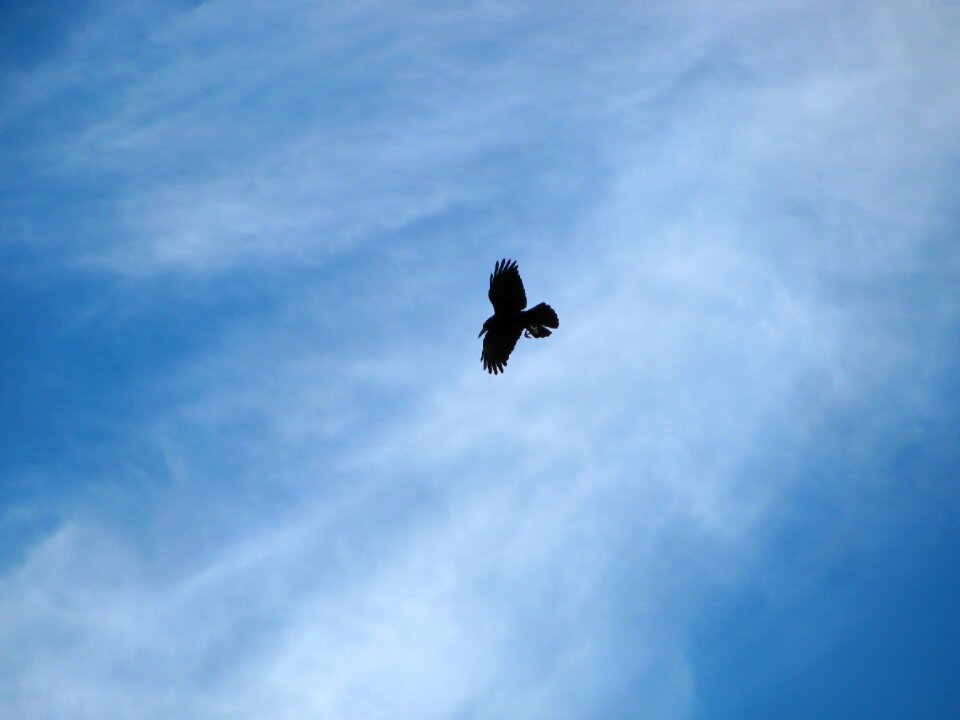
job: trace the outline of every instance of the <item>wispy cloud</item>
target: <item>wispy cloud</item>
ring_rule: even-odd
[[[184,326],[213,329],[144,382],[111,386],[145,405],[94,451],[111,467],[56,505],[54,526],[0,576],[0,712],[11,717],[486,717],[705,716],[691,637],[717,595],[773,574],[775,536],[798,496],[854,498],[855,515],[891,499],[898,461],[883,454],[911,429],[952,427],[941,398],[956,357],[945,339],[957,332],[960,258],[951,237],[950,159],[957,154],[956,15],[947,5],[789,3],[768,8],[684,3],[646,10],[557,8],[491,3],[443,10],[363,2],[344,11],[301,2],[274,6],[212,2],[179,11],[103,9],[57,58],[18,80],[2,121],[19,132],[40,109],[69,111],[66,126],[37,128],[31,183],[95,184],[108,211],[71,258],[97,277],[124,278],[93,318],[157,327],[174,301]],[[525,342],[496,384],[480,371],[474,335],[487,311],[483,283],[495,257],[517,253],[530,297],[558,308],[562,329],[546,343]],[[222,307],[266,285],[271,303],[253,313]],[[90,97],[75,97],[74,79],[90,76]],[[119,18],[125,31],[107,41],[103,28]],[[880,537],[894,526],[882,518],[867,525]],[[44,477],[60,471],[40,461],[31,471]]]

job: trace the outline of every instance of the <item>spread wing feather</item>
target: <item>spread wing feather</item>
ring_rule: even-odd
[[[496,313],[508,313],[517,312],[526,308],[527,300],[522,281],[519,274],[517,262],[504,259],[496,263],[494,272],[490,276],[490,281],[488,297]]]
[[[487,333],[484,338],[481,358],[484,368],[489,373],[497,374],[503,372],[509,357],[520,337],[523,328],[499,329]]]

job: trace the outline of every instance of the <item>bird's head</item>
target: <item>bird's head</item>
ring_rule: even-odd
[[[484,322],[484,323],[482,328],[478,336],[478,338],[482,337],[485,333],[489,331],[489,327],[490,319],[489,319]]]

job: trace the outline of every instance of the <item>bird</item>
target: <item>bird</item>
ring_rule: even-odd
[[[509,357],[522,334],[529,338],[545,338],[552,334],[551,329],[559,328],[559,319],[554,309],[545,303],[540,303],[526,311],[527,300],[517,263],[506,258],[495,263],[495,270],[490,276],[488,296],[495,313],[485,321],[478,337],[484,337],[481,358],[484,369],[491,374],[503,373]]]

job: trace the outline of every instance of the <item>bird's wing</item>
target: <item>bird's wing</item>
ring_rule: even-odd
[[[484,368],[489,373],[497,374],[503,372],[509,357],[520,337],[523,328],[505,329],[488,332],[484,338],[481,358]]]
[[[519,274],[517,262],[504,259],[496,263],[495,270],[491,275],[488,296],[495,313],[520,311],[526,307],[527,301],[522,281]]]

